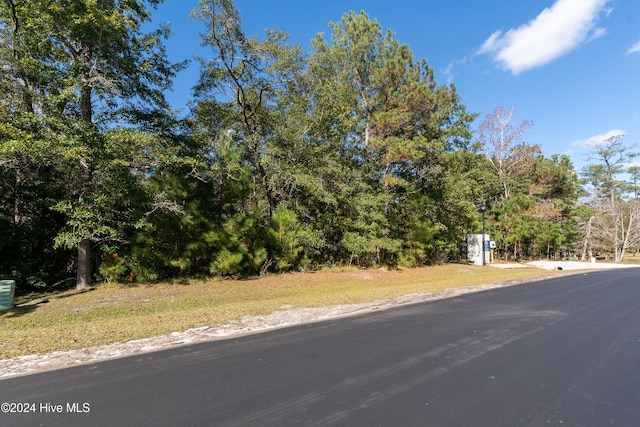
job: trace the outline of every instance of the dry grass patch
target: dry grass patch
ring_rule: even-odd
[[[212,324],[221,324],[246,316],[265,315],[280,309],[298,307],[314,307],[367,302],[415,293],[436,293],[447,289],[548,275],[549,272],[533,269],[506,270],[453,264],[442,266],[393,270],[378,269],[372,270],[344,269],[307,273],[274,275],[252,280],[226,280],[192,281],[182,284],[131,285],[103,284],[88,292],[66,292],[38,299],[16,299],[17,308],[0,313],[0,358],[16,357],[21,355],[75,349],[142,338]]]

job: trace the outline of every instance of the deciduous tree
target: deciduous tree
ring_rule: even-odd
[[[523,176],[531,165],[536,155],[539,151],[539,147],[526,144],[522,141],[522,136],[532,126],[531,122],[524,120],[517,125],[513,123],[515,108],[496,107],[492,113],[486,115],[485,120],[479,125],[479,134],[485,155],[497,173],[503,187],[504,192],[503,196],[506,200],[510,195],[510,187],[517,176]]]
[[[603,247],[611,251],[614,262],[622,260],[632,238],[632,231],[638,220],[634,209],[628,209],[628,203],[624,200],[628,187],[626,181],[621,178],[621,174],[626,172],[631,160],[639,155],[623,143],[624,135],[617,135],[608,139],[600,145],[595,147],[590,157],[590,162],[583,170],[584,180],[592,187],[591,202],[599,211],[592,222],[593,228],[593,238],[600,241]]]

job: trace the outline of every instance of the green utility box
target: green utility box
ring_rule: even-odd
[[[15,281],[13,280],[0,280],[0,311],[4,310],[8,310],[14,307]]]

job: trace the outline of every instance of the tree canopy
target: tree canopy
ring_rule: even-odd
[[[339,22],[329,23],[330,34],[317,34],[308,52],[289,42],[287,33],[269,29],[259,38],[245,35],[240,14],[231,0],[201,0],[192,16],[207,28],[201,38],[208,52],[200,59],[200,78],[195,82],[190,114],[179,120],[163,96],[183,64],[170,64],[162,43],[171,33],[166,26],[145,34],[141,29],[160,0],[39,0],[31,1],[5,0],[0,6],[0,86],[5,95],[0,102],[0,274],[17,279],[21,289],[74,282],[81,289],[97,281],[154,281],[180,277],[247,276],[273,272],[308,270],[332,265],[413,266],[466,260],[466,234],[481,231],[479,206],[486,206],[487,229],[504,259],[569,256],[585,248],[613,254],[616,259],[640,241],[637,224],[637,182],[623,184],[618,177],[625,162],[611,164],[607,149],[599,150],[584,176],[595,190],[588,204],[581,203],[582,188],[568,156],[545,157],[538,146],[521,140],[531,123],[514,124],[515,109],[496,108],[475,131],[476,113],[468,111],[455,85],[439,85],[426,58],[416,58],[411,49],[364,12],[346,12]],[[609,148],[612,155],[623,153],[615,140]],[[616,223],[611,238],[600,231]]]

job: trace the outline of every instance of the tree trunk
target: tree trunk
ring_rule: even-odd
[[[19,226],[22,222],[22,197],[21,195],[22,189],[21,190],[23,178],[22,171],[20,165],[16,166],[15,178],[14,201],[14,224]]]
[[[91,239],[83,239],[78,246],[78,257],[77,278],[76,289],[81,290],[88,289],[91,285]]]
[[[585,260],[587,255],[587,250],[591,256],[591,237],[593,216],[591,216],[588,221],[586,225],[585,236],[583,244],[583,248],[581,258],[582,262],[583,261]]]
[[[619,253],[619,259],[616,261],[622,261],[629,246],[630,237],[632,234],[632,225],[636,222],[636,218],[634,209],[629,210],[629,217],[627,225],[622,224],[622,229],[624,234],[623,236],[621,245]]]
[[[92,285],[91,260],[91,241],[89,237],[83,237],[78,246],[78,264],[76,288],[79,290],[88,288]],[[80,101],[82,120],[90,124],[92,123],[92,110],[91,97],[92,91],[90,85],[86,84],[81,88],[81,97]],[[87,159],[83,158],[80,161],[81,174],[83,181],[82,196],[88,196],[92,193],[91,184],[93,172],[92,167]]]
[[[78,264],[76,290],[85,289],[92,285],[91,260],[91,239],[87,237],[82,237],[82,239],[78,245]],[[83,195],[88,195],[91,190],[92,169],[91,168],[85,159],[81,159],[80,163],[83,180]]]
[[[614,248],[614,262],[620,261],[620,235],[619,237],[620,229],[619,218],[621,217],[618,210],[615,196],[616,186],[613,186],[610,192],[610,200],[612,216],[614,227],[613,234],[614,240],[613,244]]]

